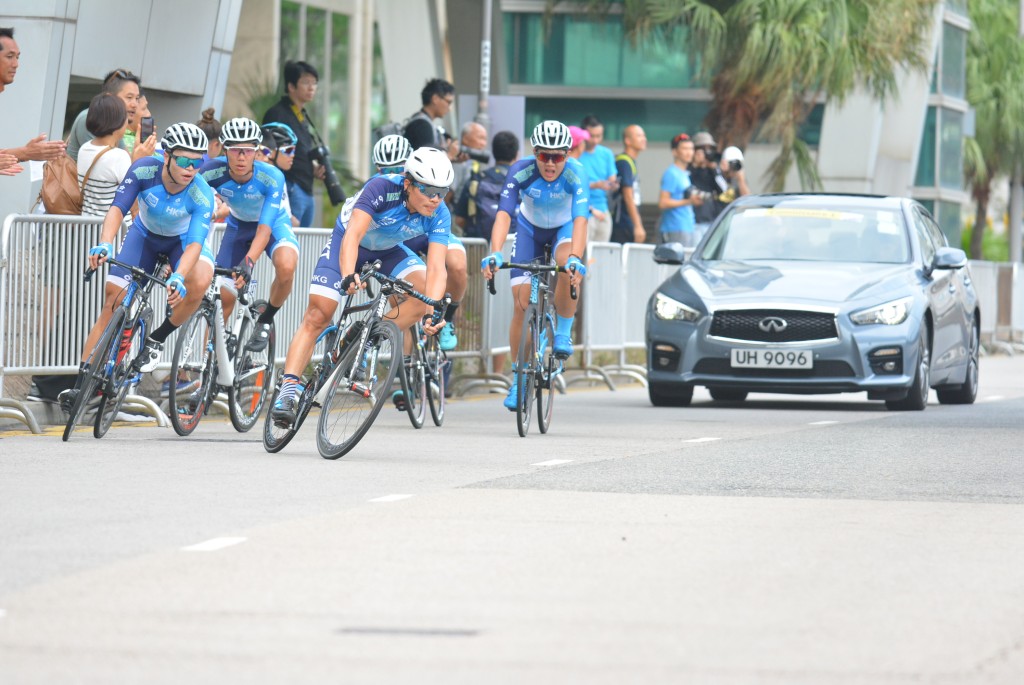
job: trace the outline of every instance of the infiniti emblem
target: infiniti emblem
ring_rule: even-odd
[[[765,317],[758,324],[759,329],[765,332],[773,332],[777,333],[783,331],[787,328],[788,324],[786,320],[780,317]]]

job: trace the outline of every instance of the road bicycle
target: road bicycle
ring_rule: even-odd
[[[249,301],[248,286],[240,290],[230,326],[225,323],[220,283],[214,278],[198,309],[180,329],[173,352],[168,397],[168,409],[172,425],[177,434],[184,436],[191,434],[216,401],[220,391],[225,390],[231,423],[238,432],[246,432],[255,425],[263,408],[273,380],[276,331],[271,323],[267,347],[257,352],[246,350],[246,344],[257,327],[257,320],[268,304],[265,300]],[[234,279],[234,269],[218,267],[214,270],[215,275]]]
[[[446,354],[440,347],[439,335],[426,335],[422,321],[409,328],[407,332],[413,341],[412,353],[403,360],[403,367],[400,376],[404,409],[407,413],[413,426],[418,429],[424,425],[427,407],[436,426],[443,425],[446,406],[444,373],[448,362]]]
[[[553,302],[553,286],[550,281],[552,273],[569,273],[569,269],[552,263],[549,245],[545,247],[543,258],[531,263],[506,263],[498,267],[492,257],[491,268],[506,269],[518,268],[530,274],[530,296],[524,315],[513,380],[517,385],[517,402],[516,411],[518,432],[522,438],[528,434],[534,402],[538,405],[537,420],[539,429],[542,434],[547,432],[553,415],[553,404],[558,378],[564,371],[564,359],[558,357],[553,350],[556,315]],[[491,294],[496,294],[495,279],[491,277],[488,281],[488,288]],[[570,292],[572,299],[577,299],[577,289],[572,285]]]
[[[62,439],[66,442],[89,408],[96,406],[93,433],[95,438],[102,438],[110,428],[132,387],[138,383],[141,377],[139,357],[152,326],[153,310],[149,303],[153,285],[168,286],[164,279],[169,273],[169,258],[165,255],[158,255],[156,265],[151,273],[137,266],[107,256],[106,262],[128,269],[128,281],[119,304],[114,307],[111,318],[87,359],[84,369],[79,373],[75,387],[78,391],[77,397],[69,412]],[[83,278],[87,282],[93,277],[96,269],[88,269]]]

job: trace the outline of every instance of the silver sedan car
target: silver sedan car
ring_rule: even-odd
[[[941,403],[969,404],[975,401],[978,384],[980,311],[964,251],[949,247],[943,234],[924,206],[908,198],[838,194],[775,194],[743,197],[729,206],[686,262],[679,243],[658,246],[654,254],[655,262],[682,265],[650,298],[646,318],[647,365],[650,401],[657,406],[688,406],[696,385],[706,386],[715,401],[743,401],[749,392],[804,394],[863,392],[894,410],[924,410],[932,387]]]

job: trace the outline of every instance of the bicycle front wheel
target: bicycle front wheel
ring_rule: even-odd
[[[538,338],[537,325],[536,305],[531,304],[527,309],[524,316],[524,321],[517,358],[517,371],[514,376],[517,384],[517,424],[519,435],[523,438],[528,434],[535,395],[536,353],[536,346]]]
[[[71,410],[61,439],[66,442],[78,424],[84,417],[89,406],[95,406],[97,393],[106,376],[108,363],[115,361],[124,322],[127,316],[127,311],[122,305],[114,311],[110,321],[101,335],[99,341],[91,352],[86,362],[88,371],[80,373],[76,385],[78,392],[77,398]]]
[[[141,352],[144,344],[148,323],[144,324],[137,320],[128,335],[124,335],[123,327],[125,322],[122,317],[122,335],[118,343],[118,351],[105,382],[94,425],[94,437],[101,438],[106,434],[120,410],[132,386],[138,382],[139,375],[132,366],[132,362]]]
[[[556,387],[556,378],[561,368],[562,361],[555,356],[553,351],[554,333],[554,320],[551,312],[546,312],[542,318],[542,329],[537,347],[538,351],[539,368],[536,378],[536,394],[538,427],[541,433],[545,434],[550,426],[553,413],[553,405]]]
[[[435,425],[440,427],[443,423],[446,405],[446,392],[445,373],[448,362],[444,351],[440,349],[439,338],[436,334],[427,338],[425,346],[426,368],[426,392],[432,418]]]
[[[405,333],[411,336],[413,341],[413,347],[412,354],[403,360],[401,376],[401,385],[407,413],[414,428],[418,429],[422,427],[426,416],[426,402],[427,396],[425,370],[425,361],[423,357],[423,349],[419,343],[419,326],[412,326]]]
[[[238,337],[238,348],[235,358],[235,376],[233,385],[229,390],[229,411],[232,424],[238,432],[247,432],[256,424],[271,388],[275,355],[276,330],[271,322],[268,344],[262,351],[254,352],[245,349],[245,343],[250,337],[253,326],[253,319],[244,317]],[[263,300],[252,305],[253,311],[261,313],[265,308],[267,303]]]
[[[350,451],[363,437],[379,413],[402,362],[401,333],[391,321],[377,321],[369,334],[367,347],[360,349],[354,345],[347,347],[339,363],[339,369],[330,383],[320,416],[317,434],[317,445],[322,458],[337,459]]]
[[[172,425],[178,435],[185,436],[194,431],[207,408],[208,401],[216,391],[216,361],[213,340],[213,324],[212,317],[216,315],[214,311],[204,306],[191,317],[179,331],[174,351],[169,379],[169,412]]]

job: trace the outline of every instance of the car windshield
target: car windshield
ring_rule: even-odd
[[[704,260],[791,260],[875,263],[906,263],[909,259],[909,244],[902,215],[897,210],[856,208],[756,207],[738,207],[723,218],[701,253]]]

